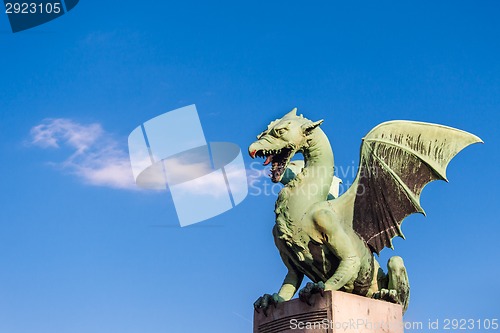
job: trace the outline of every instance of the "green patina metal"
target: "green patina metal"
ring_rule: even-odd
[[[377,298],[401,304],[405,312],[408,305],[410,291],[407,273],[402,259],[396,256],[389,259],[387,274],[382,270],[374,255],[386,247],[392,247],[392,239],[397,236],[404,237],[401,228],[402,220],[412,213],[424,213],[420,203],[420,194],[425,185],[434,180],[446,180],[446,167],[455,155],[470,144],[482,142],[478,137],[463,131],[441,125],[407,121],[394,121],[383,123],[376,127],[363,138],[358,174],[352,186],[339,198],[331,200],[330,189],[334,175],[334,157],[328,138],[319,127],[323,120],[313,122],[298,114],[294,108],[289,114],[270,123],[267,128],[249,148],[250,157],[262,157],[266,159],[265,164],[271,164],[271,178],[273,182],[282,182],[287,185],[280,191],[275,207],[276,221],[273,231],[275,242],[288,272],[278,293],[262,296],[254,304],[256,310],[266,313],[269,305],[289,300],[294,296],[305,275],[312,281],[298,293],[301,299],[309,303],[312,294],[326,290],[339,290],[364,296]],[[287,168],[296,153],[302,153],[304,157],[303,169],[299,170],[300,162],[293,163],[293,168]]]

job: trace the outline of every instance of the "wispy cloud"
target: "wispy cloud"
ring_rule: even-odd
[[[132,190],[137,188],[134,182],[127,152],[113,136],[105,131],[99,123],[88,124],[81,124],[69,119],[59,118],[57,119],[46,119],[40,124],[32,128],[30,132],[30,141],[32,145],[47,149],[52,148],[56,149],[64,147],[72,149],[73,153],[61,162],[52,163],[65,171],[78,177],[83,181],[90,185]]]

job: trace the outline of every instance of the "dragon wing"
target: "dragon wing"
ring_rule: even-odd
[[[470,144],[482,142],[477,136],[457,129],[440,125],[426,123],[405,121],[392,121],[381,124],[368,133],[363,140],[361,147],[360,165],[357,176],[353,184],[346,193],[339,198],[347,204],[352,213],[353,228],[366,242],[372,251],[378,254],[385,247],[392,247],[392,239],[396,236],[404,237],[401,228],[402,221],[412,213],[425,213],[420,204],[420,195],[425,185],[434,180],[446,180],[446,167],[455,155]]]

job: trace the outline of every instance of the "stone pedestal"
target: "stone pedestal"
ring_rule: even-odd
[[[349,333],[353,332],[362,333],[403,333],[402,306],[338,291],[326,291],[323,297],[319,294],[312,297],[312,307],[296,299],[273,306],[269,308],[267,317],[262,313],[254,312],[254,333],[276,333],[280,332],[295,333],[322,333],[326,332],[331,333],[338,332]]]

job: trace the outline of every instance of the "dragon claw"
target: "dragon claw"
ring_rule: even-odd
[[[269,306],[274,305],[275,309],[276,308],[278,303],[284,302],[284,299],[276,293],[272,295],[268,294],[264,294],[264,295],[258,298],[256,302],[254,302],[254,308],[258,314],[259,314],[261,309],[266,317],[268,316],[267,312],[269,308]]]
[[[299,295],[299,299],[304,302],[311,306],[312,305],[311,300],[312,295],[319,293],[322,297],[324,296],[325,284],[321,281],[317,283],[309,282],[309,284],[308,282],[304,288],[300,290]]]
[[[397,291],[393,289],[382,289],[378,292],[373,294],[372,298],[387,301],[393,303],[399,303]]]

